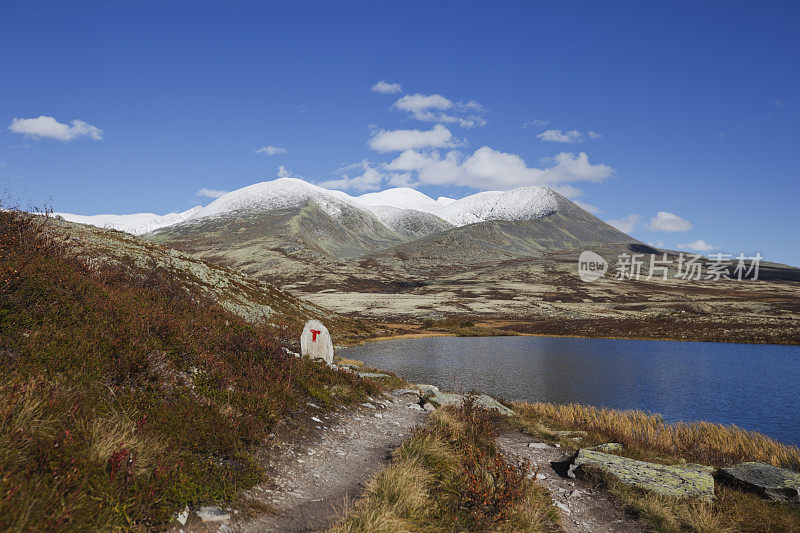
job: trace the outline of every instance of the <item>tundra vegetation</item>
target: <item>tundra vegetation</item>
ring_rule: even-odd
[[[274,324],[248,322],[182,281],[165,267],[124,268],[114,262],[96,262],[74,252],[67,239],[55,239],[47,227],[51,219],[6,211],[0,213],[0,485],[0,530],[130,530],[164,523],[177,510],[188,504],[233,501],[241,489],[261,481],[265,474],[248,452],[266,441],[283,416],[310,400],[325,405],[354,402],[379,392],[374,382],[287,354],[282,347],[286,332],[279,317],[272,316]]]
[[[364,496],[344,511],[339,523],[332,528],[333,533],[432,531],[559,531],[558,514],[548,491],[531,479],[531,468],[525,463],[520,465],[504,456],[495,444],[503,421],[496,412],[479,407],[473,398],[468,398],[459,406],[442,407],[433,412],[425,425],[407,439],[395,453],[390,465],[368,483]]]
[[[512,424],[526,434],[557,442],[566,449],[577,449],[609,442],[623,444],[623,450],[615,453],[639,460],[668,464],[687,462],[719,467],[747,461],[756,461],[794,470],[800,469],[800,450],[795,446],[787,446],[759,433],[746,431],[739,428],[706,422],[666,423],[660,415],[635,410],[621,411],[574,404],[565,405],[519,402],[512,405],[517,415],[509,419]],[[671,532],[685,531],[708,532],[777,532],[800,531],[800,509],[768,501],[716,482],[714,502],[710,504],[694,500],[684,500],[662,496],[625,485],[609,475],[598,470],[588,469],[587,478],[611,492],[632,511],[648,519],[658,531]],[[566,430],[584,430],[588,435],[576,442]]]

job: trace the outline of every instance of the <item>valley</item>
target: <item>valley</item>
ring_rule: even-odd
[[[306,301],[348,317],[373,321],[386,335],[417,333],[423,320],[454,317],[530,334],[796,344],[800,338],[800,269],[761,261],[758,280],[679,279],[675,268],[681,252],[653,248],[621,232],[556,193],[542,187],[524,187],[510,193],[481,193],[456,201],[431,199],[411,189],[395,189],[354,197],[292,179],[279,179],[232,192],[177,222],[143,233],[141,237],[276,285]],[[609,273],[590,284],[580,280],[577,273],[578,255],[590,249],[609,261]],[[619,257],[640,254],[644,263],[639,279],[616,279]],[[666,280],[657,275],[648,280],[650,256],[672,263]],[[707,269],[711,259],[698,259]]]

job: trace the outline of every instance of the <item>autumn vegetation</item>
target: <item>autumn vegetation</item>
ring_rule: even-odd
[[[496,445],[496,439],[503,423],[500,415],[477,406],[473,400],[469,399],[458,407],[450,406],[438,409],[430,416],[426,424],[405,441],[395,453],[390,465],[369,482],[364,496],[348,508],[332,531],[336,533],[430,531],[559,531],[558,514],[547,490],[531,479],[534,473],[527,464],[518,464],[503,454]]]
[[[688,422],[666,423],[660,415],[636,410],[622,411],[575,404],[561,405],[557,404],[519,402],[512,405],[518,415],[510,419],[511,423],[526,434],[557,442],[567,450],[609,442],[624,444],[622,455],[636,459],[667,464],[691,462],[720,467],[747,461],[756,461],[796,470],[800,469],[800,450],[795,446],[789,446],[756,432],[746,431],[737,427],[704,422]],[[710,504],[699,501],[670,498],[622,484],[610,475],[589,468],[587,479],[613,495],[633,513],[642,517],[652,524],[654,530],[664,532],[732,533],[737,532],[771,532],[778,533],[800,531],[800,508],[772,502],[716,482],[714,502]],[[557,430],[583,430],[588,435],[576,442]]]
[[[167,269],[155,266],[134,272],[87,260],[73,254],[67,242],[50,238],[47,217],[2,210],[0,222],[0,530],[131,530],[163,523],[187,504],[222,503],[235,499],[240,490],[263,480],[264,473],[248,452],[263,443],[282,417],[310,400],[328,405],[358,401],[378,391],[374,382],[287,354],[282,348],[287,333],[276,316],[272,323],[249,323],[180,283]]]

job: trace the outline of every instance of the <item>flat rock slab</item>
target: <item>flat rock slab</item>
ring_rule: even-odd
[[[720,469],[719,474],[720,479],[756,493],[768,499],[796,504],[800,504],[800,473],[790,470],[759,462],[746,462]]]
[[[358,376],[364,378],[376,379],[379,378],[391,378],[391,376],[387,374],[383,373],[360,372],[358,372]]]
[[[574,472],[585,465],[596,467],[613,475],[623,483],[645,489],[662,495],[683,498],[698,498],[710,502],[714,495],[714,486],[713,469],[702,465],[696,465],[690,464],[669,466],[630,459],[589,449],[581,449],[569,470],[570,476],[574,476]]]

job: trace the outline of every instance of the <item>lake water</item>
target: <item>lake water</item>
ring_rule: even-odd
[[[562,338],[517,336],[472,338],[442,337],[380,341],[343,350],[339,355],[364,361],[367,365],[391,371],[412,382],[433,384],[447,390],[466,392],[476,390],[511,400],[517,399],[561,403],[577,403],[621,409],[640,409],[661,413],[667,421],[708,420],[758,431],[787,443],[800,444],[800,346],[758,345],[719,343]]]

